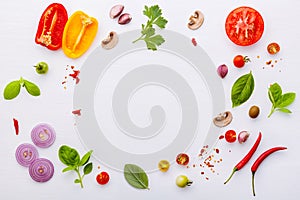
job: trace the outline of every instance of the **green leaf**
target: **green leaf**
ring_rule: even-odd
[[[69,166],[65,168],[61,171],[64,173],[65,172],[74,170],[76,167],[77,166]]]
[[[282,94],[282,90],[279,84],[277,83],[275,83],[271,85],[269,89],[269,98],[272,103],[275,104],[280,100]]]
[[[84,167],[83,172],[84,170],[84,175],[86,175],[92,172],[93,166],[93,164],[91,163],[89,163]]]
[[[153,50],[157,50],[157,46],[161,45],[165,40],[164,39],[161,35],[157,35],[149,38],[145,38],[145,41],[148,49]]]
[[[276,102],[276,107],[277,107],[281,108],[286,107],[292,104],[294,101],[296,97],[296,94],[292,92],[288,92],[290,93],[286,93],[281,96],[280,100]]]
[[[124,167],[124,176],[126,180],[131,186],[136,188],[139,189],[149,189],[148,186],[148,177],[144,170],[138,166],[133,164],[126,164]]]
[[[77,166],[80,161],[80,156],[76,150],[72,148],[65,145],[64,145],[59,148],[58,155],[61,162],[68,166]]]
[[[236,107],[242,104],[248,100],[251,96],[253,92],[254,88],[255,85],[253,76],[251,70],[250,73],[246,74],[242,76],[236,80],[232,87],[231,94],[232,107]]]
[[[162,12],[158,5],[153,5],[155,6],[151,6],[150,8],[146,6],[145,5],[145,10],[143,11],[144,15],[146,15],[149,19],[154,20],[163,14],[162,13]]]
[[[40,91],[39,87],[35,84],[29,81],[25,80],[23,80],[24,86],[26,88],[27,92],[33,96],[38,96],[40,95]]]
[[[21,86],[20,83],[20,81],[13,81],[6,85],[6,86],[3,93],[4,99],[9,100],[13,99],[19,95]]]
[[[145,34],[145,37],[149,37],[148,38],[154,35],[155,33],[155,29],[151,27],[145,29],[141,32],[144,36]]]
[[[149,18],[150,19],[152,15],[150,10],[148,6],[145,5],[144,8],[143,14]]]
[[[284,113],[292,113],[289,109],[285,108],[278,108],[277,110]]]
[[[86,164],[88,162],[93,151],[92,150],[88,152],[82,157],[82,158],[79,163],[78,166],[82,166]]]
[[[75,178],[74,183],[80,183],[82,182],[78,179],[76,179]]]
[[[158,26],[160,28],[165,28],[166,25],[168,21],[164,18],[160,16],[161,17],[159,17],[152,23]]]

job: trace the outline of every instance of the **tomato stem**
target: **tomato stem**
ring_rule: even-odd
[[[231,174],[228,179],[223,183],[225,184],[229,182],[229,181],[232,177],[235,172],[239,170],[235,167],[234,167]]]

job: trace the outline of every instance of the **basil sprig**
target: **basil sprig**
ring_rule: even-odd
[[[15,98],[19,95],[21,88],[21,87],[25,87],[26,91],[31,95],[34,96],[38,96],[40,95],[40,91],[39,87],[35,84],[29,81],[24,79],[22,77],[18,80],[16,80],[12,81],[6,85],[6,86],[3,93],[4,99],[9,100],[11,100]]]
[[[295,101],[296,95],[294,92],[290,92],[283,94],[282,95],[282,90],[280,85],[277,83],[275,83],[271,85],[268,90],[268,95],[270,100],[272,104],[272,107],[270,112],[268,116],[269,118],[275,111],[279,111],[285,113],[293,113],[287,108],[286,107],[290,105]]]
[[[248,100],[251,96],[253,92],[255,84],[253,76],[251,71],[247,74],[243,75],[236,80],[232,87],[231,94],[232,107],[236,107],[242,104]]]
[[[73,171],[77,172],[78,178],[74,180],[74,183],[79,184],[80,184],[81,188],[83,188],[83,180],[84,176],[89,174],[92,172],[93,166],[92,162],[89,162],[90,157],[92,153],[92,151],[87,152],[80,160],[80,156],[76,149],[70,147],[66,145],[64,145],[59,148],[58,155],[61,162],[67,166],[67,167],[62,170],[62,172]],[[80,168],[83,167],[83,176],[80,172]]]

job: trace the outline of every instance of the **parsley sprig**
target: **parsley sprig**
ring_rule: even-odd
[[[134,43],[141,40],[144,40],[149,50],[157,50],[157,46],[159,46],[166,41],[165,40],[161,35],[155,33],[155,27],[154,29],[153,24],[162,29],[164,29],[168,21],[162,16],[162,11],[159,7],[158,5],[155,5],[150,7],[146,6],[144,8],[143,14],[148,17],[148,20],[146,24],[142,24],[141,36],[132,42]]]

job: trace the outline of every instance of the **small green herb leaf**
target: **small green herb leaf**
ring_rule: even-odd
[[[158,26],[158,27],[162,29],[165,28],[166,25],[168,21],[164,18],[160,16],[161,17],[159,17],[152,23],[154,24]]]
[[[86,175],[92,172],[93,166],[93,164],[91,163],[89,163],[86,165],[85,166],[83,170],[85,176]]]
[[[4,97],[6,100],[10,100],[13,99],[19,95],[21,86],[20,83],[20,81],[13,81],[6,85],[6,86],[4,90],[4,94],[3,92]]]
[[[26,88],[27,92],[33,96],[38,96],[40,95],[40,91],[39,87],[35,84],[29,81],[25,80],[23,80],[24,86]]]
[[[278,83],[274,83],[268,88],[268,92],[269,98],[272,104],[272,107],[270,112],[268,116],[269,118],[275,111],[279,111],[285,113],[292,113],[289,109],[285,108],[290,105],[294,102],[294,101],[296,97],[296,93],[292,92],[287,92],[289,93],[282,94],[282,90],[279,84]]]
[[[81,183],[79,179],[75,179],[74,182],[74,183],[78,184],[76,183]]]
[[[144,170],[138,166],[133,164],[126,164],[124,168],[124,176],[127,182],[132,186],[138,189],[149,189],[148,186],[148,177]]]
[[[77,150],[74,149],[65,145],[64,145],[59,148],[59,158],[61,162],[68,166],[77,166],[80,161],[80,156],[77,151]]]
[[[85,165],[89,160],[91,155],[93,151],[90,151],[88,152],[83,156],[78,165],[81,166]]]
[[[65,168],[61,171],[64,172],[71,171],[75,169],[77,167],[71,166],[69,166]]]
[[[292,113],[289,109],[285,108],[278,108],[277,110],[284,113]]]
[[[255,84],[253,76],[251,70],[250,73],[246,74],[242,76],[236,80],[232,87],[231,94],[232,107],[236,107],[242,104],[248,100],[252,94],[254,89]]]
[[[280,108],[289,106],[290,105],[293,103],[296,97],[296,94],[294,93],[289,92],[291,93],[286,93],[281,96],[280,101],[278,101],[276,102],[276,106]]]

